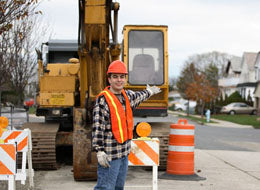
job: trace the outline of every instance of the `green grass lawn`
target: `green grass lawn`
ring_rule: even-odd
[[[184,115],[186,116],[182,115],[179,115],[179,117],[190,119],[190,120],[198,122],[201,124],[207,123],[206,119],[204,116],[203,118],[199,117],[195,117],[190,115],[191,116]],[[208,123],[215,123],[217,122],[211,121]]]
[[[228,121],[235,123],[241,124],[244,125],[251,125],[255,128],[256,128],[260,129],[260,120],[258,121],[257,122],[257,118],[260,118],[259,116],[251,115],[226,115],[222,114],[220,115],[213,115],[212,118]]]
[[[30,107],[29,110],[29,114],[35,114],[36,112],[36,108],[34,107]]]

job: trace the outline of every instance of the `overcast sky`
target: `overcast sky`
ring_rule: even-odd
[[[169,42],[168,46],[169,52],[169,77],[177,77],[180,73],[185,61],[191,55],[217,51],[238,56],[242,56],[243,52],[258,52],[260,48],[260,0],[215,0],[159,0],[117,0],[120,4],[119,19],[119,28],[120,34],[119,39],[122,39],[121,32],[124,25],[131,24],[141,24],[164,25],[168,25],[168,29]],[[44,16],[44,20],[52,29],[53,32],[52,39],[77,39],[78,21],[78,0],[43,0],[40,8],[43,12]]]

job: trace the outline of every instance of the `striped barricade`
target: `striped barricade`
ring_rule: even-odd
[[[138,139],[133,139],[131,142],[131,151],[128,157],[129,166],[152,166],[153,168],[153,181],[152,186],[153,190],[157,190],[158,189],[158,185],[157,181],[158,177],[159,155],[159,140],[158,138],[148,139],[142,140],[142,138]]]
[[[20,152],[27,152],[28,150],[28,141],[29,131],[27,130],[7,130],[9,131],[4,131],[1,137],[0,138],[4,140],[4,143],[7,143],[8,141],[9,140],[14,139],[17,144],[17,151]]]
[[[16,165],[16,144],[14,141],[10,141],[10,142],[4,144],[0,144],[0,180],[8,180],[8,190],[14,190],[15,188],[15,183]]]
[[[32,159],[31,154],[32,148],[31,135],[31,131],[28,129],[24,129],[26,130],[12,130],[4,131],[1,136],[0,139],[3,139],[4,143],[6,143],[10,140],[14,140],[17,145],[17,152],[22,152],[22,165],[21,169],[18,169],[16,174],[15,175],[15,180],[17,180],[21,181],[22,184],[25,184],[27,173],[28,172],[29,179],[29,183],[32,188],[34,186],[33,182],[33,178],[34,172],[32,168]],[[26,164],[28,159],[28,169],[26,169]]]

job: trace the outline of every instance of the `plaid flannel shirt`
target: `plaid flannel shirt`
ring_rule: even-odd
[[[105,99],[104,95],[102,95],[97,98],[96,103],[93,110],[93,119],[92,142],[92,147],[96,152],[101,151],[105,151],[111,161],[117,159],[127,156],[130,152],[130,147],[132,141],[128,140],[121,144],[117,142],[112,133],[111,123],[109,107]],[[151,95],[148,90],[139,91],[135,92],[131,90],[125,90],[126,94],[129,100],[132,110],[138,106],[142,102],[148,99]],[[119,95],[120,97],[117,96],[119,100],[122,104],[125,109],[125,100],[123,95]]]

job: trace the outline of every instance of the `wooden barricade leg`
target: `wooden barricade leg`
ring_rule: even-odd
[[[158,190],[158,179],[157,181],[158,177],[158,166],[156,165],[154,166],[153,167],[153,190]]]
[[[24,174],[25,174],[24,176],[23,174],[23,178],[21,180],[21,184],[25,185],[26,177],[26,157],[27,159],[26,155],[26,152],[22,152],[22,164],[21,173]]]
[[[8,190],[15,190],[16,189],[15,176],[13,175],[9,175],[8,186]]]
[[[30,187],[34,187],[34,183],[33,179],[34,175],[34,171],[32,167],[32,154],[31,156],[32,148],[32,143],[31,134],[31,130],[29,130],[28,135],[28,167],[29,183]]]

